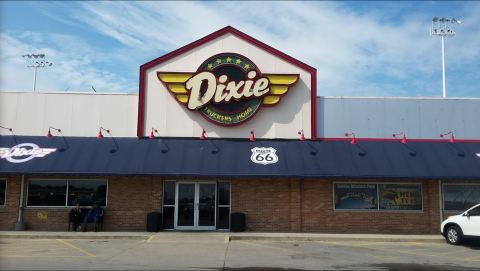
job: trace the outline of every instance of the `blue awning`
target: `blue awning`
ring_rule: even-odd
[[[360,141],[353,145],[345,141],[258,140],[254,142],[236,139],[210,139],[204,140],[184,138],[141,139],[135,138],[110,138],[62,137],[0,136],[0,175],[21,174],[78,175],[122,175],[127,176],[138,175],[159,176],[224,177],[233,178],[248,177],[271,178],[392,178],[437,179],[480,179],[480,143],[472,142],[409,142],[405,144],[389,141]]]

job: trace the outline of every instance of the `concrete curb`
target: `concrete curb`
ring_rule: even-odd
[[[43,235],[39,234],[33,235],[35,234],[0,234],[0,239],[96,239],[100,240],[113,239],[127,239],[146,240],[152,236],[150,235],[82,235],[71,235],[51,234],[47,234]]]
[[[441,237],[437,238],[407,237],[382,237],[381,235],[377,237],[370,237],[340,236],[259,236],[237,235],[230,235],[230,241],[240,240],[249,241],[296,241],[300,242],[313,241],[338,242],[345,241],[353,241],[376,242],[404,242],[427,243],[446,243],[445,239]]]

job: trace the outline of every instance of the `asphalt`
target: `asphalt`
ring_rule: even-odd
[[[434,235],[405,235],[383,234],[335,234],[313,233],[278,233],[256,232],[242,232],[238,233],[230,232],[208,232],[209,235],[225,236],[226,240],[273,241],[347,241],[384,242],[412,242],[435,243],[444,243],[445,239],[440,234]],[[0,231],[0,238],[40,239],[128,239],[147,240],[150,238],[159,238],[171,236],[173,234],[177,235],[179,232],[168,231],[158,232],[58,232],[36,231]],[[189,234],[185,231],[185,235]]]

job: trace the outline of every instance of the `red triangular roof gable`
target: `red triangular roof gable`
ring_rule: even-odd
[[[143,132],[144,128],[144,109],[145,87],[145,80],[146,70],[175,57],[180,55],[206,43],[217,38],[229,33],[234,35],[292,64],[310,73],[311,77],[311,134],[312,139],[316,139],[316,123],[317,119],[316,110],[316,98],[317,94],[316,85],[316,69],[260,41],[238,30],[231,26],[227,26],[202,38],[173,51],[146,63],[140,66],[139,91],[139,101],[137,131],[137,136],[141,137],[145,136]]]

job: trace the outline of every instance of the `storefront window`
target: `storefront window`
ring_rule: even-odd
[[[175,204],[175,189],[176,183],[173,181],[165,181],[164,183],[163,210],[163,229],[174,229],[174,224]]]
[[[6,201],[6,180],[1,180],[0,178],[0,206],[4,206]]]
[[[443,189],[444,209],[448,211],[462,211],[466,210],[479,203],[480,203],[480,184],[464,184],[460,185],[454,184],[444,184]]]
[[[228,182],[219,182],[217,186],[218,186],[218,209],[217,228],[220,229],[229,229],[230,219],[230,183]]]
[[[78,202],[82,206],[93,206],[94,204],[98,204],[102,206],[106,206],[106,200],[107,182],[104,180],[70,180],[68,183],[68,206],[75,206]]]
[[[421,184],[379,184],[379,208],[385,210],[403,210],[422,211],[422,189]]]
[[[335,209],[344,210],[365,210],[378,209],[377,192],[377,184],[355,184],[339,183],[334,185],[334,189]]]
[[[422,184],[383,183],[336,183],[334,186],[334,200],[335,210],[368,210],[391,211],[422,211],[423,207]]]
[[[66,202],[66,198],[67,180],[30,180],[28,187],[28,191],[27,206],[65,206]]]
[[[52,180],[38,179],[36,180],[30,180],[28,184],[27,206],[63,207],[68,206],[74,206],[77,202],[82,206],[91,206],[97,203],[102,206],[106,206],[107,192],[107,180]]]

